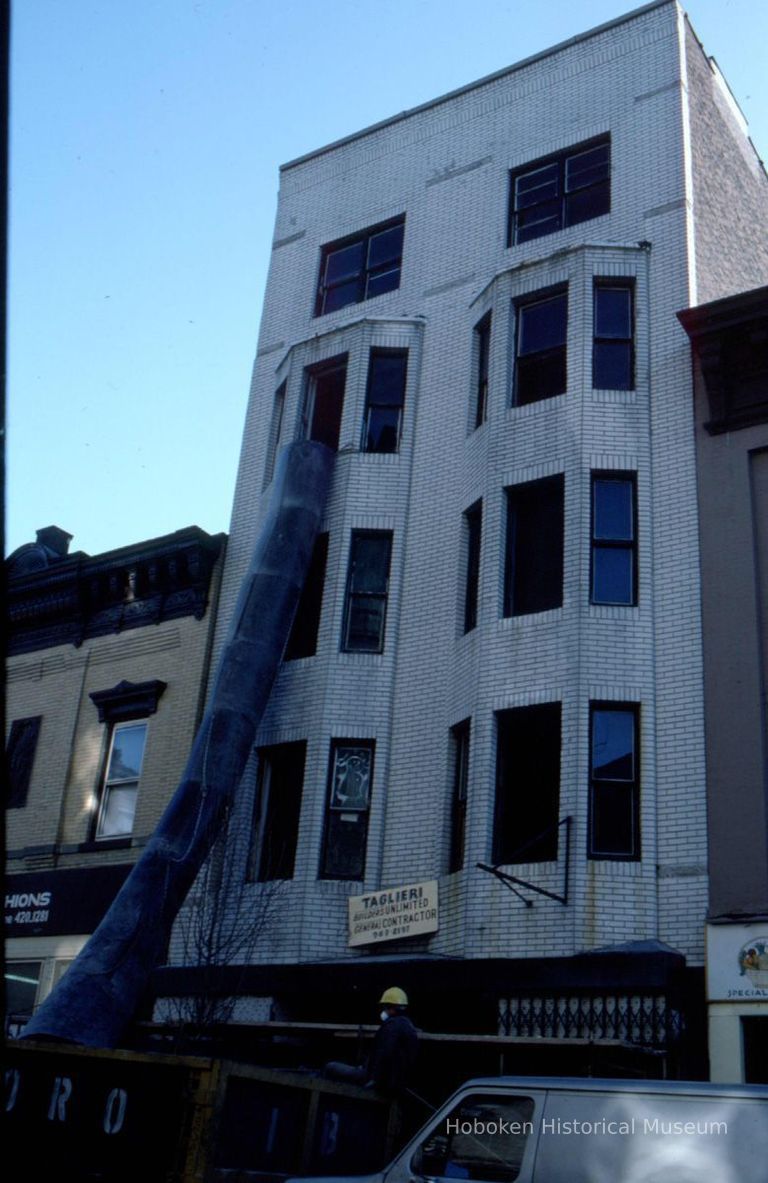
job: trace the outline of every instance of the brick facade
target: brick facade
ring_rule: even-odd
[[[243,444],[217,636],[220,645],[266,507],[275,392],[286,382],[280,444],[301,433],[308,366],[346,353],[347,375],[336,469],[325,521],[329,545],[317,654],[282,666],[263,722],[260,745],[306,739],[307,751],[294,877],[286,886],[285,922],[262,948],[263,963],[365,958],[346,946],[346,898],[369,890],[437,878],[441,894],[439,932],[382,947],[386,953],[457,958],[557,959],[627,942],[659,941],[701,965],[707,900],[707,851],[695,463],[689,352],[675,313],[697,298],[768,275],[768,247],[732,248],[721,205],[742,211],[754,240],[768,201],[765,176],[737,120],[725,117],[710,66],[676,2],[665,0],[283,167],[272,256]],[[541,895],[528,908],[475,865],[492,859],[499,711],[546,702],[562,703],[559,818],[572,817],[568,906]],[[544,612],[503,615],[506,488],[557,474],[564,476],[563,605]],[[610,211],[525,242],[508,246],[509,171],[610,135]],[[640,846],[637,858],[589,858],[590,703],[639,704]],[[364,881],[317,879],[326,810],[329,748],[333,736],[376,740]],[[634,605],[590,603],[590,472],[632,473],[636,484],[637,596]],[[314,311],[322,247],[405,214],[402,269],[397,289],[316,317]],[[556,396],[513,406],[517,311],[526,295],[567,290],[567,391]],[[341,652],[340,643],[352,530],[393,531],[385,645],[382,654]],[[632,290],[634,375],[630,390],[592,388],[594,280],[622,282]],[[409,349],[408,378],[399,451],[380,455],[360,451],[369,352],[376,347]],[[471,729],[464,869],[448,875],[453,784],[451,728],[469,718]],[[476,628],[462,630],[466,551],[462,549],[462,514],[483,500]],[[492,311],[486,420],[475,430],[476,325]],[[513,864],[504,869],[553,893],[561,892],[565,854],[562,833],[556,861]],[[241,794],[240,840],[249,846],[257,763]],[[710,197],[713,157],[728,174],[729,189]]]
[[[20,721],[38,719],[36,742],[23,765],[23,796],[13,800],[13,784],[6,814],[6,959],[40,965],[38,1004],[83,943],[149,839],[182,774],[201,715],[223,558],[224,536],[213,537],[195,528],[100,556],[53,554],[38,542],[18,549],[7,561],[10,626],[6,713],[10,748]],[[107,690],[124,709],[113,717],[147,725],[131,832],[115,837],[98,834],[98,822],[113,728],[109,708],[99,704]],[[46,906],[14,905],[13,897],[48,895]]]

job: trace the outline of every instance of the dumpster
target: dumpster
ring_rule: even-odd
[[[71,1183],[94,1183],[207,1183],[281,1180],[289,1175],[363,1173],[379,1169],[397,1149],[401,1119],[398,1105],[368,1089],[324,1080],[315,1074],[262,1068],[221,1059],[89,1049],[58,1043],[10,1042],[5,1046],[5,1138],[28,1179],[65,1178]]]

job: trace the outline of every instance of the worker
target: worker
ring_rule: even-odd
[[[389,1095],[396,1095],[405,1087],[415,1062],[418,1040],[417,1030],[407,1015],[408,997],[399,986],[386,989],[379,1000],[381,1025],[376,1033],[366,1065],[357,1067],[333,1061],[325,1065],[325,1075],[334,1080],[356,1083]]]

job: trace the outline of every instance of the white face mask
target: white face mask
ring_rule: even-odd
[[[380,1014],[380,1019],[382,1023],[388,1020],[390,1016],[386,1010],[382,1010]]]

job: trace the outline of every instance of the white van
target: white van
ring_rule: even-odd
[[[358,1178],[353,1183],[434,1183],[438,1180],[473,1180],[482,1183],[768,1183],[768,1087],[686,1082],[494,1077],[469,1081],[452,1096],[390,1165],[378,1174]]]

